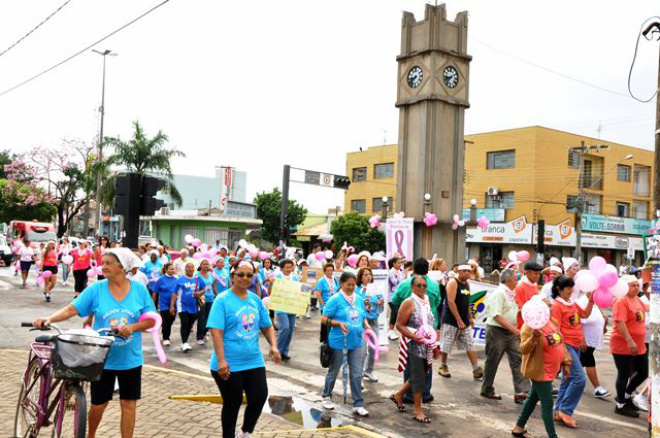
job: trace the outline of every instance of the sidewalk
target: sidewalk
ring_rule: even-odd
[[[137,423],[134,438],[187,438],[191,437],[202,438],[221,437],[221,406],[209,403],[167,400],[170,395],[218,394],[218,390],[211,377],[202,376],[146,366],[143,371],[142,399],[138,402]],[[0,382],[0,437],[12,437],[15,412],[21,376],[27,363],[28,352],[17,350],[0,350],[0,362],[2,366],[2,378]],[[262,413],[254,436],[268,438],[346,438],[373,437],[381,436],[358,428],[348,427],[314,430],[296,430],[299,426],[267,413]],[[113,437],[119,435],[119,406],[115,398],[106,411],[98,435],[102,437]],[[49,436],[51,430],[42,430],[40,436]],[[242,412],[239,416],[239,426],[242,419]]]

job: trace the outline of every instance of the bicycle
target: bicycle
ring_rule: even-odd
[[[63,332],[55,323],[47,327],[31,329],[45,331],[55,329],[58,334],[39,334],[31,344],[27,369],[24,373],[15,416],[14,429],[14,438],[36,438],[42,427],[53,425],[51,438],[85,438],[86,434],[87,411],[84,382],[97,380],[102,370],[110,346],[114,341],[113,337],[118,335],[117,330],[108,328],[100,329],[96,332],[108,335],[95,337],[72,332]],[[22,323],[21,327],[33,327],[32,323]],[[86,357],[93,356],[90,360]]]

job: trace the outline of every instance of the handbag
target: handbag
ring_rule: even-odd
[[[329,345],[327,338],[325,341],[321,343],[320,348],[320,363],[323,368],[329,368],[330,364],[331,354],[331,349]]]
[[[199,310],[203,310],[205,307],[206,302],[206,298],[204,294],[200,295],[202,296],[197,297],[198,305]],[[199,277],[196,277],[196,293],[199,292]]]

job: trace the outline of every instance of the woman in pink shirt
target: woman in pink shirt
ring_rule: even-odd
[[[99,244],[94,250],[94,254],[96,266],[102,266],[102,260],[101,262],[102,257],[105,252],[109,247],[109,239],[105,236],[101,236],[99,239]],[[102,274],[98,275],[98,280],[102,280],[105,278]]]
[[[50,302],[50,293],[56,284],[58,269],[58,262],[57,252],[54,241],[49,241],[42,255],[42,271],[44,272],[48,271],[52,273],[51,277],[44,278],[44,294],[46,302]]]
[[[78,246],[78,248],[73,250],[71,254],[74,260],[73,264],[74,286],[74,290],[76,298],[87,286],[88,279],[87,272],[91,265],[91,261],[93,257],[92,251],[87,248],[87,242],[81,241]]]

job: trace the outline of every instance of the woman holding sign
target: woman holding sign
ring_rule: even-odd
[[[363,300],[367,314],[366,318],[368,323],[372,328],[377,338],[379,333],[378,315],[384,310],[384,298],[382,294],[377,294],[367,288],[373,281],[373,274],[371,268],[362,268],[358,270],[357,279],[357,287],[355,292]],[[374,364],[375,352],[373,348],[365,345],[365,352],[366,356],[365,360],[363,377],[372,382],[378,382],[378,378],[374,374]]]
[[[275,312],[276,317],[279,329],[277,339],[277,346],[281,354],[282,361],[290,361],[289,350],[295,327],[295,323],[296,315],[292,313],[280,312]],[[293,261],[288,259],[283,259],[280,263],[280,271],[273,278],[292,281],[299,281],[298,276],[294,273],[295,265]]]
[[[267,311],[260,298],[247,291],[255,275],[254,265],[248,261],[241,261],[231,269],[230,276],[233,283],[232,287],[215,298],[206,326],[211,332],[214,348],[210,363],[211,373],[223,398],[222,419],[223,437],[248,437],[254,430],[268,396],[268,391],[264,359],[259,346],[259,331],[263,334],[270,345],[269,357],[278,364],[281,359],[276,343],[274,331]],[[244,393],[247,399],[241,433],[235,435],[236,424]]]
[[[322,318],[322,323],[330,327],[328,339],[331,350],[330,365],[325,379],[325,383],[322,393],[322,406],[326,409],[335,409],[332,400],[332,393],[337,376],[342,366],[344,358],[344,349],[347,357],[347,364],[349,369],[351,393],[354,406],[353,413],[363,417],[368,416],[369,412],[364,407],[364,403],[361,393],[362,389],[361,385],[363,360],[363,343],[364,331],[371,329],[366,319],[366,311],[363,301],[355,294],[356,282],[356,276],[349,272],[344,272],[340,278],[341,291],[329,299],[325,306]]]

